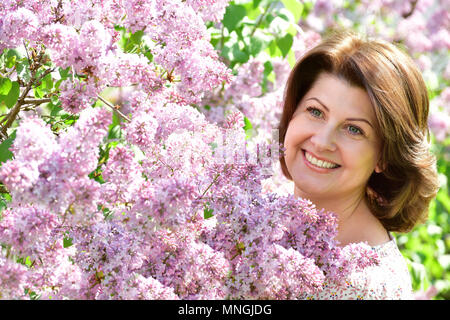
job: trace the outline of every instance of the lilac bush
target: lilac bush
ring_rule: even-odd
[[[336,215],[317,209],[310,201],[275,192],[277,185],[269,180],[277,176],[276,163],[283,150],[271,131],[280,112],[284,82],[291,65],[283,56],[272,62],[274,81],[261,86],[267,66],[256,58],[243,62],[235,75],[213,45],[208,25],[221,23],[229,1],[219,0],[200,1],[70,0],[22,1],[7,0],[0,4],[0,47],[6,54],[7,78],[22,88],[2,121],[2,140],[11,142],[11,157],[0,166],[0,179],[9,197],[0,219],[0,299],[295,299],[303,293],[317,292],[326,281],[343,281],[350,272],[377,263],[377,256],[366,243],[340,247],[336,239]],[[320,39],[316,32],[298,32],[292,38],[292,57],[299,56]],[[105,98],[108,88],[132,87],[120,107]],[[26,51],[20,69],[14,61],[18,56],[7,51],[18,47]],[[250,117],[254,131],[248,129]]]

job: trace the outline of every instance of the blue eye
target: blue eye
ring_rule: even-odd
[[[322,111],[319,110],[319,109],[312,107],[308,107],[307,110],[312,116],[319,118],[322,116]]]
[[[362,135],[363,133],[363,131],[359,128],[357,126],[349,125],[348,128],[349,133],[353,135]]]

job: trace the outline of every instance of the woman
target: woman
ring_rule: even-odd
[[[342,246],[358,242],[368,242],[380,256],[380,264],[352,274],[344,285],[328,283],[319,294],[302,297],[312,299],[412,299],[410,276],[405,262],[390,232],[409,232],[416,224],[426,220],[429,203],[438,191],[438,181],[434,156],[429,151],[429,133],[427,123],[429,104],[426,86],[420,73],[411,58],[395,46],[381,40],[369,40],[349,31],[337,31],[303,56],[292,70],[286,88],[284,105],[279,127],[281,141],[286,149],[285,154],[280,160],[283,174],[295,183],[294,196],[310,199],[316,206],[336,213],[338,220],[338,240]]]

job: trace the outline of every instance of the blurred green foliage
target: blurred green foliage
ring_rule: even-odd
[[[438,171],[440,175],[441,187],[436,198],[431,203],[427,222],[414,228],[409,234],[397,234],[396,237],[402,253],[409,261],[409,267],[412,278],[414,290],[426,291],[432,285],[436,287],[438,294],[433,298],[450,300],[450,215],[449,217],[450,208],[449,185],[450,187],[450,162],[448,158],[450,141],[449,137],[443,143],[437,143],[433,138],[432,151],[436,156]]]

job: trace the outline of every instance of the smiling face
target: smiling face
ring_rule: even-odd
[[[295,195],[312,200],[328,199],[336,197],[358,197],[364,194],[368,180],[373,171],[380,172],[380,168],[377,164],[380,158],[381,140],[376,131],[376,120],[374,111],[368,95],[365,90],[358,87],[352,86],[345,81],[327,73],[322,73],[300,102],[289,123],[284,142],[286,166],[295,184]]]

